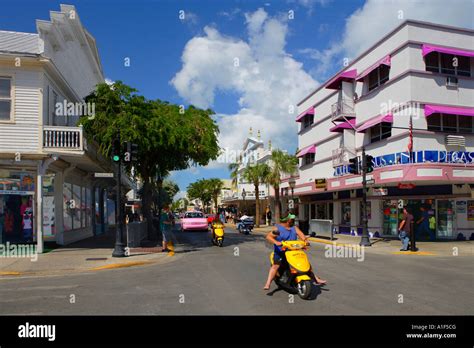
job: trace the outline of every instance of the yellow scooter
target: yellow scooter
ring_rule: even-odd
[[[300,298],[307,299],[312,292],[312,285],[315,278],[310,263],[306,254],[303,250],[307,249],[307,245],[306,242],[298,240],[282,241],[282,249],[285,253],[286,262],[283,258],[274,280],[278,286],[288,291],[293,293],[297,292]],[[271,263],[273,266],[273,251],[270,256]]]
[[[216,220],[211,224],[212,234],[212,243],[217,246],[221,247],[223,246],[224,234],[224,226],[221,221],[217,220]]]

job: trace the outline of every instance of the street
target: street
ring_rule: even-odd
[[[306,301],[282,291],[276,291],[274,283],[269,293],[262,290],[268,272],[270,248],[261,233],[245,236],[238,233],[232,228],[226,228],[226,237],[223,249],[211,245],[209,232],[176,232],[178,244],[173,262],[114,270],[109,270],[73,275],[0,280],[0,312],[5,315],[17,314],[28,315],[84,315],[199,315],[221,314],[226,315],[273,315],[277,314],[300,315],[334,315],[397,314],[412,315],[471,314],[474,310],[472,295],[474,266],[471,257],[441,257],[377,254],[368,250],[363,261],[359,262],[356,258],[324,258],[325,244],[312,243],[309,253],[311,262],[318,275],[329,282],[326,286],[316,288],[312,299]]]

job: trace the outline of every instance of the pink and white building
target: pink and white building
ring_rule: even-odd
[[[468,239],[474,231],[474,76],[474,30],[409,20],[403,23],[355,59],[330,79],[304,98],[298,105],[299,114],[295,120],[300,123],[298,135],[300,166],[294,194],[299,198],[299,220],[307,222],[312,219],[330,219],[339,233],[360,233],[361,215],[362,179],[360,175],[349,174],[347,165],[350,158],[361,155],[363,146],[373,158],[374,171],[369,174],[369,232],[385,236],[396,236],[401,207],[408,206],[417,219],[421,214],[420,207],[425,207],[430,218],[430,227],[436,234],[437,239],[454,239],[461,233]],[[408,151],[412,131],[412,156]]]

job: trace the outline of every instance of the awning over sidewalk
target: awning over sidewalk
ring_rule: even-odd
[[[310,108],[306,110],[297,116],[296,120],[295,121],[297,122],[301,122],[303,117],[305,117],[307,115],[314,115],[315,110],[314,107],[310,107]]]
[[[390,112],[389,114],[377,116],[364,122],[361,126],[357,128],[357,132],[364,132],[368,129],[374,126],[384,122],[389,123],[393,123],[393,116]]]
[[[361,81],[374,70],[380,66],[381,65],[391,66],[391,59],[390,55],[388,55],[383,58],[365,70],[357,77],[356,81]]]
[[[424,57],[428,54],[432,52],[437,52],[455,55],[458,56],[474,57],[474,51],[461,49],[453,48],[423,44],[422,47],[422,56]]]
[[[330,132],[343,132],[344,129],[354,129],[355,127],[355,123],[356,119],[354,118],[344,122],[340,123],[334,127],[330,128]]]
[[[428,117],[434,113],[438,113],[454,115],[473,116],[474,116],[474,108],[462,107],[452,107],[448,106],[434,105],[426,104],[424,107],[424,111],[425,117]]]
[[[315,145],[311,145],[309,146],[308,146],[299,151],[297,155],[298,158],[303,156],[309,153],[315,153],[316,149],[316,147]]]
[[[340,89],[343,80],[344,81],[351,81],[355,79],[357,75],[357,69],[355,69],[351,70],[345,71],[337,75],[326,84],[325,88],[330,89]]]

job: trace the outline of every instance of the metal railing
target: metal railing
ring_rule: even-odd
[[[71,150],[77,150],[82,151],[84,146],[83,139],[83,131],[82,127],[71,127],[49,126],[43,126],[43,147],[46,148],[60,149]]]
[[[337,102],[331,105],[331,120],[334,121],[344,121],[343,116],[354,117],[355,115],[354,103],[353,100],[349,99],[342,99]]]

